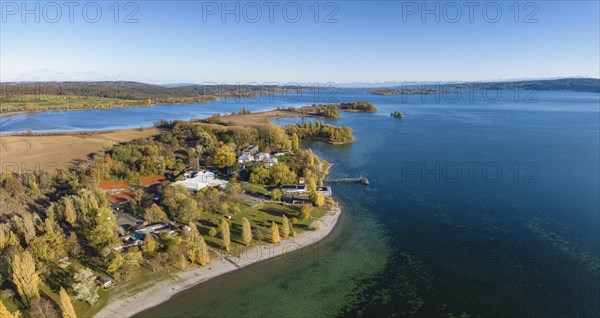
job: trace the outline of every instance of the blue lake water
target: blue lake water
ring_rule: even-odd
[[[537,92],[533,103],[522,103],[522,96],[515,102],[514,92],[504,91],[498,101],[487,100],[476,92],[472,102],[466,95],[453,102],[450,97],[422,96],[374,96],[361,91],[340,91],[326,102],[369,100],[380,109],[377,113],[342,113],[342,118],[328,122],[352,127],[357,140],[351,145],[336,146],[320,143],[303,144],[333,163],[332,177],[365,175],[372,182],[369,186],[333,184],[334,195],[344,206],[345,214],[341,225],[330,238],[309,250],[299,259],[280,258],[217,278],[178,295],[169,302],[138,315],[145,317],[217,317],[398,316],[446,317],[453,315],[516,317],[598,317],[600,313],[600,171],[600,95],[593,93],[559,92]],[[205,117],[215,112],[228,113],[246,107],[252,111],[315,103],[314,94],[308,93],[298,100],[285,100],[282,96],[266,97],[254,103],[232,101],[97,111],[46,113],[1,118],[2,133],[30,129],[44,131],[123,128],[151,125],[155,120]],[[397,120],[388,115],[393,111],[402,111],[406,117]],[[276,124],[297,123],[303,119],[277,119]]]

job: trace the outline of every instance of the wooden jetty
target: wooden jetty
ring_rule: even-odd
[[[359,183],[365,185],[369,185],[369,180],[365,177],[361,176],[357,178],[343,178],[331,179],[325,180],[325,182],[332,183]]]

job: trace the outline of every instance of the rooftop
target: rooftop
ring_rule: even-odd
[[[127,202],[135,197],[135,193],[132,189],[128,191],[120,192],[119,193],[107,195],[107,200],[112,204],[122,204]]]
[[[102,190],[106,191],[115,190],[128,189],[130,186],[129,182],[125,181],[117,181],[113,182],[109,181],[102,181],[100,182],[99,183],[99,188]]]
[[[162,182],[167,180],[167,178],[163,176],[145,176],[139,178],[139,184],[142,186],[150,186],[150,185],[162,183]]]

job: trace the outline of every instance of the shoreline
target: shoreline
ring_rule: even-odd
[[[285,255],[291,252],[313,245],[328,236],[336,226],[342,211],[341,205],[329,211],[319,219],[323,225],[321,229],[316,231],[307,230],[296,237],[291,237],[278,244],[272,244],[256,246],[245,251],[239,256],[230,257],[220,253],[205,266],[174,274],[172,278],[161,281],[139,292],[129,296],[113,299],[93,317],[100,318],[131,317],[141,312],[157,306],[167,301],[179,293],[214,278],[233,271],[241,270],[245,267]]]

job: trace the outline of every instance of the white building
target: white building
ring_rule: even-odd
[[[254,157],[252,155],[244,153],[238,157],[238,163],[243,164],[247,163],[252,162],[254,161]]]
[[[197,172],[195,176],[184,180],[175,182],[172,184],[173,186],[178,185],[184,186],[186,188],[190,191],[198,191],[206,187],[211,187],[215,188],[220,187],[226,185],[228,181],[216,178],[214,173],[207,171],[202,170],[202,171]]]
[[[271,155],[267,153],[263,152],[257,153],[254,155],[249,155],[251,154],[245,152],[240,155],[236,161],[240,164],[245,164],[253,162],[260,163],[264,163],[265,168],[269,168],[278,163],[278,159],[276,158],[271,157]]]
[[[273,166],[278,163],[278,159],[276,158],[268,158],[262,161],[264,162],[266,168],[269,168]]]
[[[260,152],[261,153],[257,153],[254,158],[255,158],[255,161],[263,161],[270,158],[270,155],[268,153]]]

